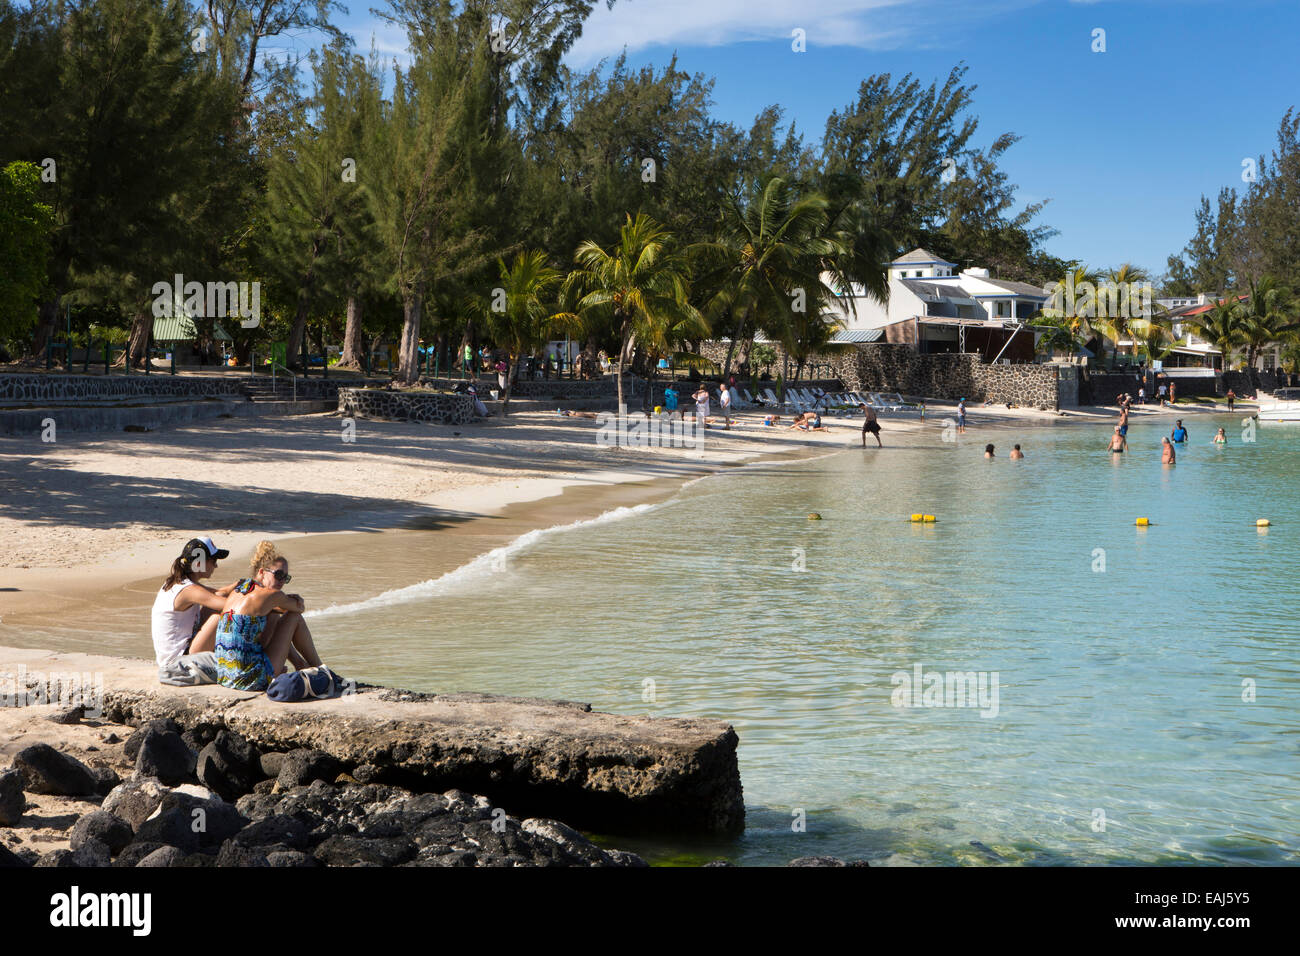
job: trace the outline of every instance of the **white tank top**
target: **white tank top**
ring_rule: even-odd
[[[201,606],[195,604],[182,611],[175,611],[174,606],[176,595],[186,587],[195,583],[184,577],[180,582],[167,589],[160,589],[153,605],[151,614],[152,624],[152,637],[158,666],[163,667],[184,655],[192,638]]]

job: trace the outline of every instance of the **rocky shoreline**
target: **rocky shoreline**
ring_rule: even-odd
[[[444,793],[415,793],[397,786],[360,782],[327,753],[307,749],[262,753],[244,737],[223,729],[208,736],[184,730],[173,720],[144,721],[125,741],[113,731],[102,735],[104,757],[94,767],[45,743],[28,746],[14,755],[13,768],[0,772],[0,866],[73,867],[177,867],[200,866],[285,867],[424,866],[647,866],[638,855],[600,848],[564,823],[549,819],[512,817],[485,797],[451,789]],[[37,839],[61,845],[41,852],[32,842],[13,850],[4,844],[23,824],[38,825]],[[29,792],[41,802],[29,805]],[[30,810],[39,818],[24,820]]]

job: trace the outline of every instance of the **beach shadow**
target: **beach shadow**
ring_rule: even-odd
[[[341,494],[322,489],[309,492],[313,503],[309,513],[290,513],[285,507],[285,493],[275,488],[239,487],[183,478],[148,478],[79,471],[76,489],[68,489],[66,461],[49,456],[27,460],[22,466],[22,476],[6,492],[5,517],[49,527],[119,528],[137,524],[141,510],[152,510],[151,520],[160,528],[186,530],[218,523],[235,531],[253,531],[273,534],[297,531],[310,524],[328,524],[336,530],[381,531],[391,524],[382,517],[399,509],[434,530],[477,517],[473,512],[451,511],[389,498]],[[150,504],[165,501],[166,507],[149,509]]]

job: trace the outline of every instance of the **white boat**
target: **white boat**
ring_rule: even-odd
[[[1300,424],[1300,388],[1281,388],[1267,398],[1261,398],[1259,404],[1258,420],[1262,423],[1277,423]]]

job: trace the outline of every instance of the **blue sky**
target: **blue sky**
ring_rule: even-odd
[[[973,108],[980,120],[979,145],[1008,130],[1023,136],[1002,163],[1024,202],[1051,199],[1039,220],[1060,230],[1047,251],[1100,267],[1131,261],[1160,273],[1191,235],[1197,198],[1231,184],[1243,189],[1241,160],[1271,151],[1279,119],[1300,97],[1293,71],[1300,5],[1291,0],[804,0],[619,0],[611,12],[600,4],[568,62],[586,68],[627,48],[631,65],[664,64],[675,51],[682,69],[714,76],[715,115],[745,127],[764,105],[779,104],[810,140],[819,139],[828,113],[853,101],[860,79],[879,72],[941,80],[959,60],[970,66],[966,81],[978,85]],[[361,48],[401,54],[405,37],[369,13],[370,4],[353,0],[339,24],[353,34]],[[807,52],[791,51],[791,30],[806,30]],[[1105,53],[1093,53],[1093,29],[1105,29]]]

